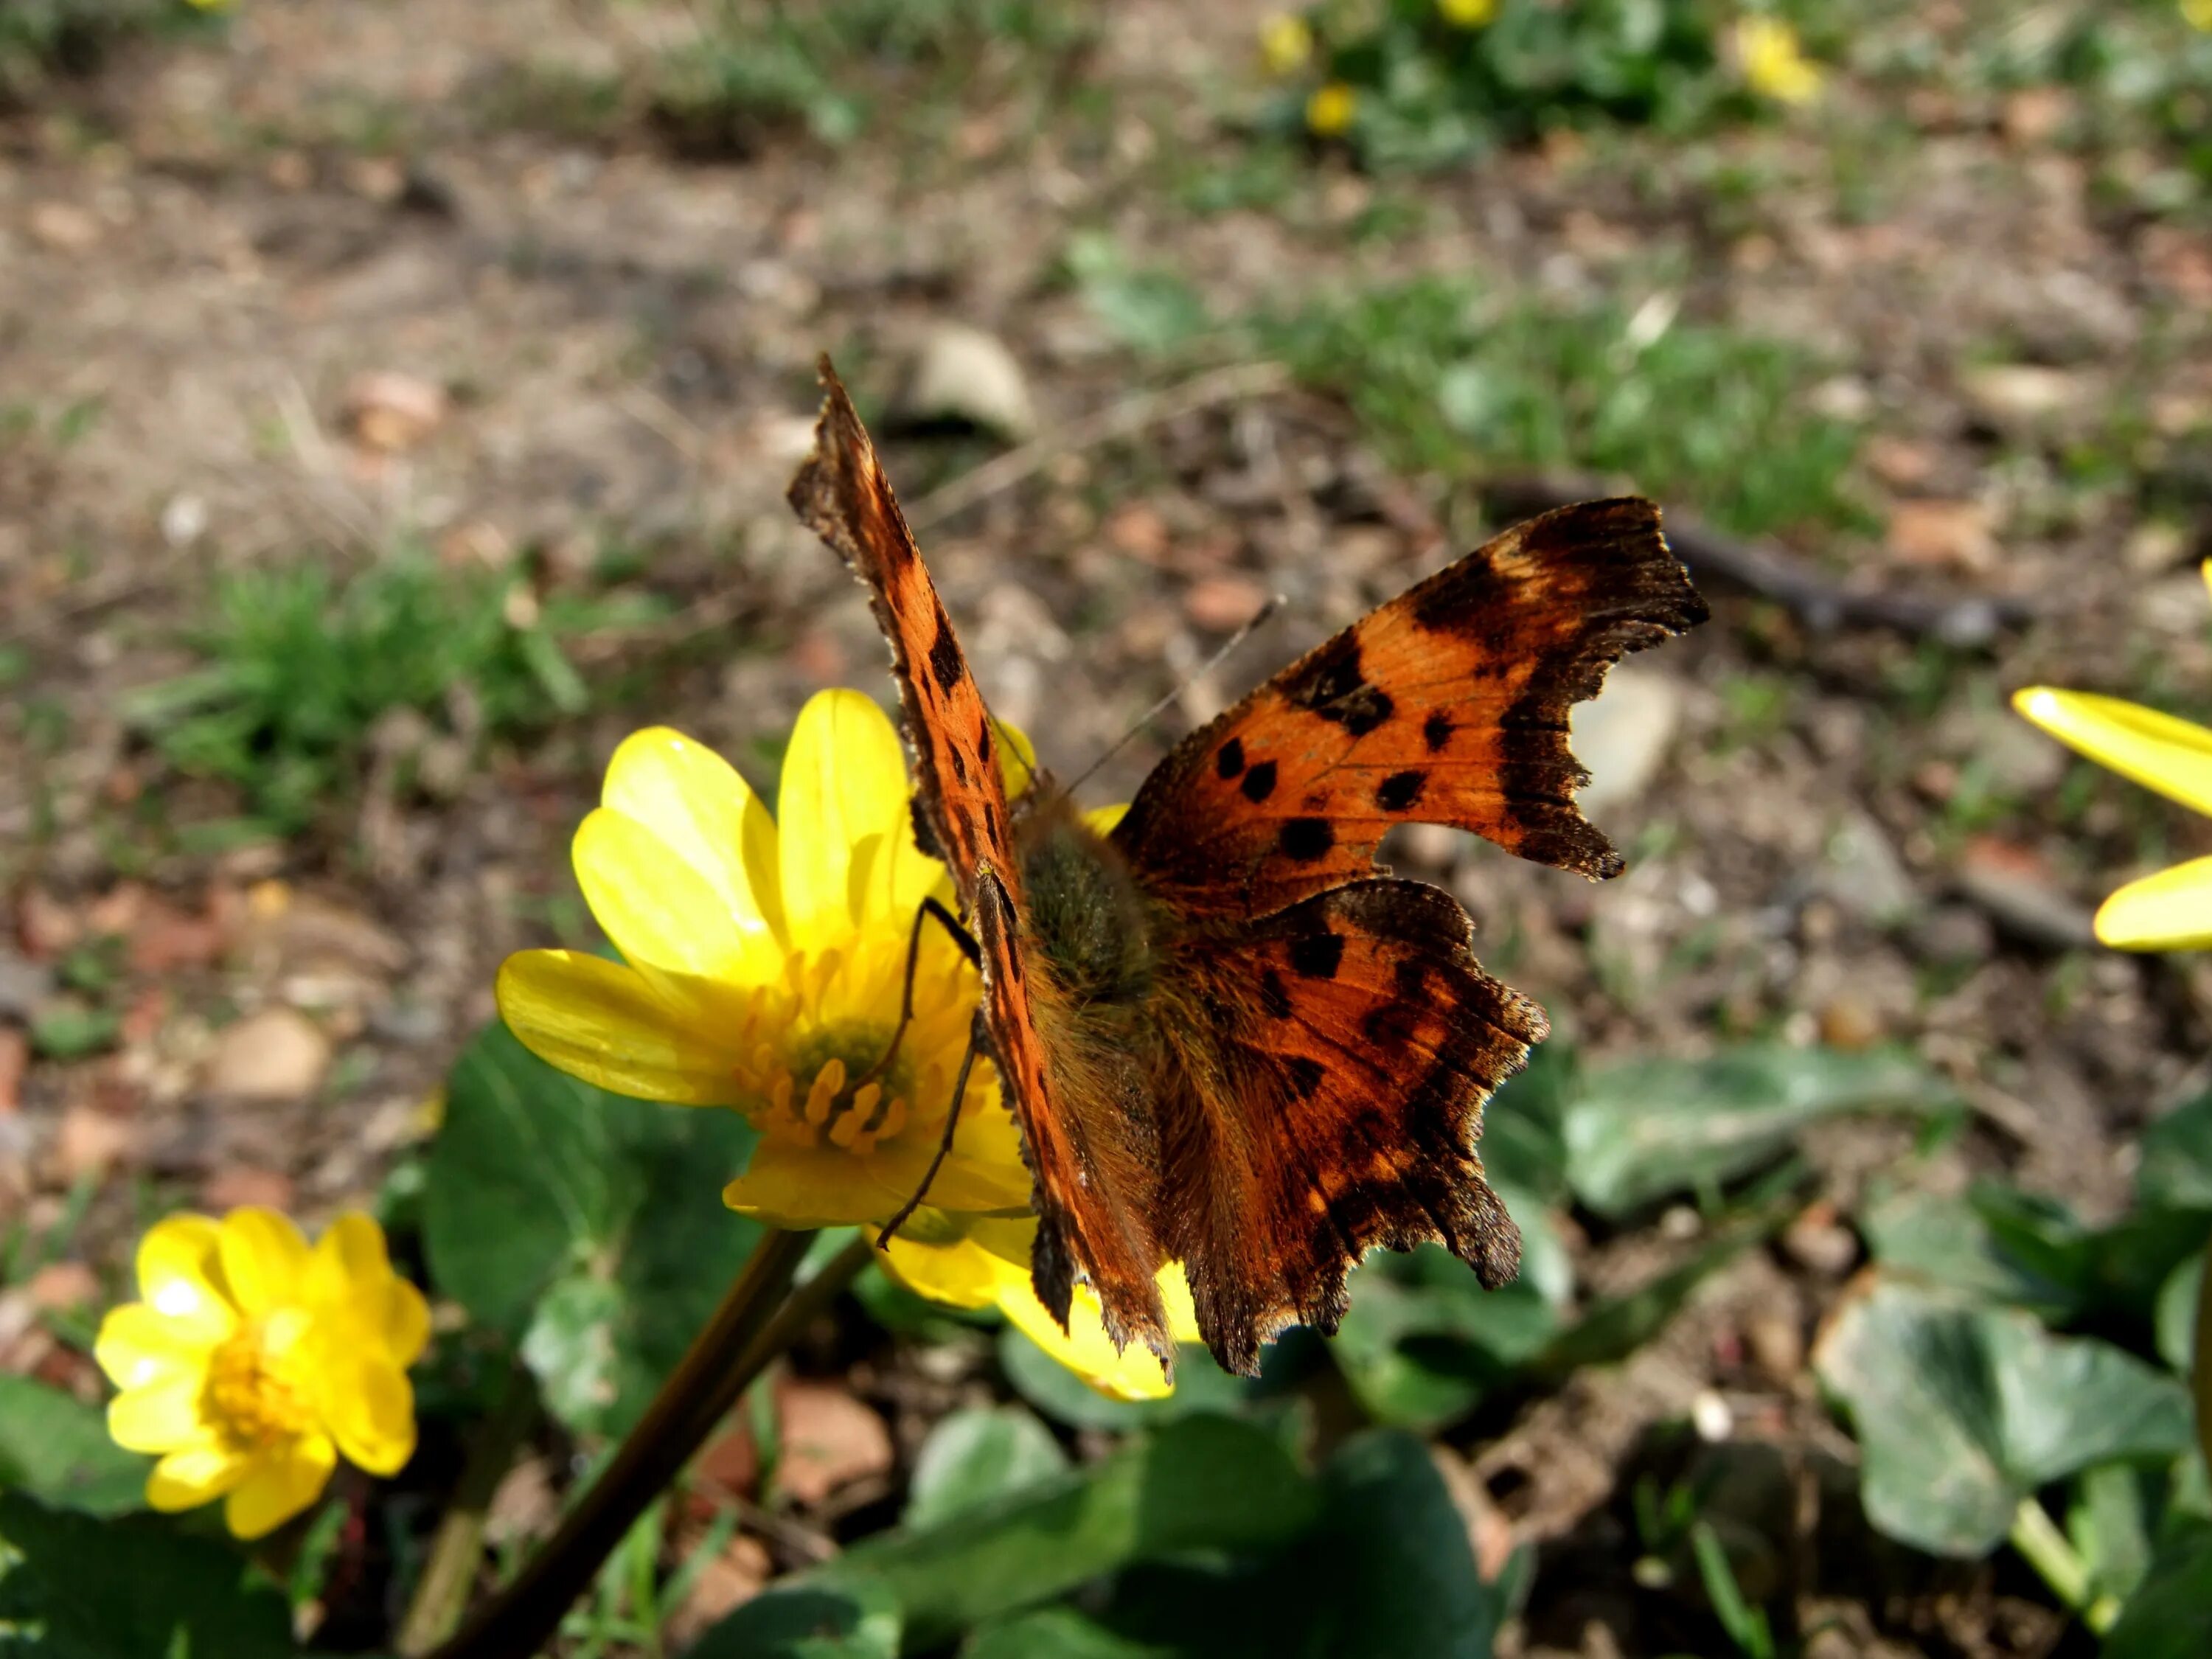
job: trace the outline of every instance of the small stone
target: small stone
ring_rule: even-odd
[[[11,1026],[0,1026],[0,1118],[15,1113],[21,1107],[21,1087],[27,1069],[30,1052],[29,1039],[24,1032]]]
[[[1259,582],[1249,577],[1225,574],[1206,577],[1193,583],[1184,595],[1184,611],[1194,625],[1211,633],[1230,633],[1250,622],[1267,602],[1267,592]]]
[[[1978,574],[1992,569],[2000,552],[1993,531],[1993,514],[1986,503],[1972,501],[1908,501],[1897,503],[1891,512],[1886,543],[1893,556],[1911,563],[1948,566]]]
[[[32,960],[0,949],[0,1018],[28,1021],[55,992],[53,970],[45,963]]]
[[[2088,392],[2083,377],[2063,369],[2029,364],[1996,364],[1968,370],[1960,376],[1960,388],[1976,411],[1995,426],[2005,427],[2029,423],[2081,404]]]
[[[1919,902],[1918,893],[1899,856],[1880,824],[1865,813],[1853,813],[1838,824],[1827,841],[1823,864],[1812,878],[1811,891],[1831,901],[1847,915],[1872,927],[1890,927],[1912,915]]]
[[[1832,999],[1823,1006],[1819,1013],[1820,1032],[1823,1043],[1844,1050],[1861,1050],[1875,1045],[1884,1035],[1882,1023],[1878,1014],[1862,1000],[1844,993]]]
[[[1407,824],[1398,834],[1398,842],[1407,862],[1419,868],[1438,872],[1450,870],[1468,842],[1465,832],[1446,825],[1430,823]]]
[[[1571,715],[1571,750],[1591,774],[1591,781],[1577,793],[1577,805],[1592,817],[1630,805],[1639,799],[1660,770],[1681,718],[1684,697],[1681,684],[1671,676],[1654,670],[1623,666],[1612,671],[1597,698],[1575,706]]]
[[[88,210],[75,204],[45,200],[32,206],[27,223],[33,239],[46,247],[58,252],[74,253],[88,250],[100,239],[101,228],[99,219]]]
[[[2085,948],[2095,943],[2092,912],[2058,889],[2046,865],[2033,852],[1991,836],[1978,836],[1968,843],[1955,877],[1959,892],[1984,910],[2001,929],[2030,944],[2057,950]]]
[[[1734,1413],[1725,1399],[1716,1390],[1705,1389],[1699,1390],[1693,1399],[1691,1410],[1692,1425],[1698,1437],[1709,1443],[1722,1443],[1732,1437],[1735,1426]]]
[[[1033,434],[1038,423],[1024,372],[1009,348],[994,335],[966,325],[945,322],[933,330],[922,348],[904,399],[908,410],[919,418],[957,420],[1015,442]]]
[[[292,1209],[296,1195],[296,1185],[289,1176],[276,1170],[242,1166],[217,1170],[203,1183],[200,1193],[203,1203],[211,1211],[225,1211],[249,1206],[285,1211]]]
[[[1996,947],[1995,930],[1988,918],[1977,909],[1960,903],[1940,906],[1915,921],[1906,936],[1906,942],[1922,959],[1942,963],[1958,964],[1987,960]]]
[[[414,447],[439,427],[447,416],[450,404],[445,389],[434,382],[396,371],[373,371],[358,375],[349,386],[345,400],[345,417],[356,439],[368,448],[387,454]]]
[[[162,507],[159,525],[163,541],[171,548],[180,550],[192,545],[205,533],[209,521],[209,510],[204,499],[197,495],[183,493],[172,497]]]
[[[101,1288],[98,1275],[82,1261],[64,1261],[47,1264],[33,1273],[25,1288],[33,1306],[44,1311],[62,1312],[91,1305],[100,1298]]]
[[[1805,1357],[1804,1335],[1796,1320],[1778,1313],[1762,1313],[1748,1320],[1742,1334],[1751,1362],[1768,1381],[1784,1386],[1795,1381],[1803,1370]]]
[[[246,1101],[289,1101],[304,1098],[320,1085],[331,1063],[331,1046],[320,1030],[303,1015],[290,1008],[273,1007],[236,1021],[216,1034],[204,1075],[204,1085],[212,1094]]]
[[[132,1152],[136,1138],[129,1122],[89,1104],[79,1103],[65,1109],[54,1140],[54,1159],[64,1183],[100,1178]]]
[[[2143,575],[2160,575],[2184,562],[2191,550],[2188,533],[2179,525],[2161,518],[2143,520],[2130,535],[2124,547],[2124,556],[2130,570]]]
[[[1826,1278],[1839,1279],[1848,1273],[1857,1259],[1858,1243],[1851,1230],[1841,1223],[1836,1205],[1824,1198],[1807,1206],[1784,1231],[1781,1243],[1785,1252],[1803,1267]]]

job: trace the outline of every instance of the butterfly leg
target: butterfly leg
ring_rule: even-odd
[[[906,955],[901,1013],[890,1042],[882,1055],[849,1086],[855,1089],[884,1075],[893,1063],[912,1018],[914,995],[922,926],[926,919],[934,916],[972,965],[981,968],[981,950],[972,935],[948,909],[934,897],[925,897],[916,910]]]
[[[988,1040],[982,1012],[978,1009],[956,1079],[940,1143],[915,1192],[883,1227],[877,1240],[878,1248],[885,1248],[899,1229],[921,1204],[951,1147],[967,1085],[975,1062]]]

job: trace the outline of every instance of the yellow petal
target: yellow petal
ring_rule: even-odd
[[[2212,814],[2212,729],[2116,698],[2036,686],[2018,692],[2013,701],[2016,712],[2078,752],[2139,784],[2202,813]]]
[[[2100,907],[2095,920],[2097,937],[2114,949],[2165,951],[2212,948],[2212,856],[2191,860],[2130,883],[2112,894]]]
[[[732,921],[745,933],[775,933],[780,923],[780,896],[775,890],[775,825],[772,816],[738,773],[719,754],[668,727],[653,727],[635,733],[622,744],[610,763],[602,793],[602,805],[643,825],[711,885]]]
[[[794,949],[811,950],[844,942],[864,918],[870,901],[868,868],[875,860],[901,856],[891,841],[894,826],[903,826],[908,795],[904,753],[890,718],[871,699],[856,690],[832,690],[816,694],[801,710],[786,753],[778,799],[781,884],[790,942]],[[910,843],[910,829],[902,829],[898,839]],[[864,842],[874,850],[862,854],[855,858]]]
[[[252,1316],[295,1304],[301,1298],[309,1255],[308,1246],[296,1225],[279,1212],[259,1206],[244,1206],[228,1212],[221,1224],[221,1255],[225,1277],[240,1311]]]
[[[227,1493],[246,1476],[249,1460],[218,1436],[210,1431],[163,1456],[149,1475],[145,1495],[150,1507],[161,1512],[174,1512],[199,1506]]]
[[[414,1364],[426,1347],[430,1330],[430,1317],[426,1298],[415,1285],[396,1275],[385,1288],[382,1317],[377,1322],[382,1332],[387,1352],[393,1363],[403,1368]]]
[[[362,1212],[343,1212],[325,1229],[311,1250],[306,1273],[306,1295],[310,1304],[347,1304],[372,1286],[380,1287],[392,1273],[384,1233],[374,1218]]]
[[[993,723],[1000,739],[997,749],[1003,787],[1010,799],[1018,799],[1030,791],[1035,781],[1037,769],[1034,744],[1025,732],[1011,722],[994,718]]]
[[[312,1504],[323,1491],[336,1464],[335,1448],[327,1435],[309,1434],[253,1458],[244,1480],[230,1492],[226,1501],[225,1522],[233,1535],[243,1540],[261,1538]]]
[[[371,1474],[387,1477],[399,1472],[415,1450],[416,1434],[411,1385],[399,1366],[367,1356],[349,1363],[334,1364],[325,1371],[321,1414],[341,1453],[351,1462]]]
[[[729,1104],[735,1097],[734,1060],[689,1012],[671,1006],[647,979],[626,966],[583,953],[559,951],[529,951],[511,955],[501,967],[495,991],[501,1018],[523,1044],[553,1066],[605,1090],[636,1097],[696,1105]]]
[[[1157,1280],[1167,1316],[1170,1332],[1177,1342],[1194,1344],[1202,1340],[1197,1321],[1192,1293],[1182,1263],[1173,1261],[1161,1269]]]
[[[198,1372],[175,1371],[166,1374],[155,1382],[121,1392],[108,1404],[107,1422],[110,1437],[125,1450],[149,1453],[165,1453],[192,1443],[201,1436],[205,1425],[199,1408],[205,1378]]]
[[[1083,821],[1093,833],[1102,837],[1109,836],[1129,810],[1129,803],[1121,803],[1089,810],[1083,814]]]
[[[141,1297],[149,1308],[199,1340],[212,1343],[228,1334],[236,1324],[236,1313],[220,1263],[220,1224],[211,1218],[189,1213],[168,1217],[151,1228],[139,1245],[136,1266]]]
[[[836,1146],[805,1147],[766,1137],[757,1145],[746,1172],[725,1186],[724,1200],[732,1210],[783,1228],[795,1230],[878,1223],[896,1212],[915,1189],[913,1184],[897,1188],[882,1179],[885,1164],[879,1157],[860,1158]]]
[[[1025,1278],[1027,1268],[1016,1266],[971,1238],[957,1238],[941,1245],[908,1238],[903,1231],[877,1254],[896,1277],[921,1295],[931,1300],[968,1310],[994,1304],[1014,1281]]]
[[[714,882],[688,863],[653,831],[624,814],[603,807],[587,815],[575,835],[571,854],[580,885],[596,920],[629,961],[688,979],[743,985],[762,984],[777,975],[785,955],[775,935],[757,914],[738,915]],[[731,868],[739,864],[732,846]]]
[[[1099,1300],[1087,1286],[1077,1285],[1071,1304],[1069,1328],[1064,1332],[1037,1297],[1027,1274],[1002,1288],[998,1300],[1001,1311],[1036,1344],[1099,1392],[1124,1401],[1164,1398],[1173,1391],[1158,1357],[1135,1343],[1118,1353],[1106,1334]]]
[[[145,1303],[133,1303],[113,1308],[103,1318],[94,1347],[94,1357],[106,1376],[119,1390],[139,1389],[173,1376],[201,1377],[218,1335],[210,1335],[203,1324],[168,1318]]]

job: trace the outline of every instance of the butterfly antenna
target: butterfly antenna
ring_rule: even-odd
[[[1272,594],[1246,622],[1202,664],[1188,674],[1136,720],[1074,780],[1062,792],[1070,795],[1138,735],[1146,726],[1181,697],[1194,683],[1218,666],[1284,605],[1284,595]]]

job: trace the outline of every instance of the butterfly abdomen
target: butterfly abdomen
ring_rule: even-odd
[[[1147,905],[1119,854],[1061,804],[1053,804],[1020,823],[1021,877],[1027,908],[1023,930],[1025,951],[1032,960],[1042,958],[1069,1004],[1076,1008],[1131,1006],[1143,1001],[1152,988],[1156,955]]]

